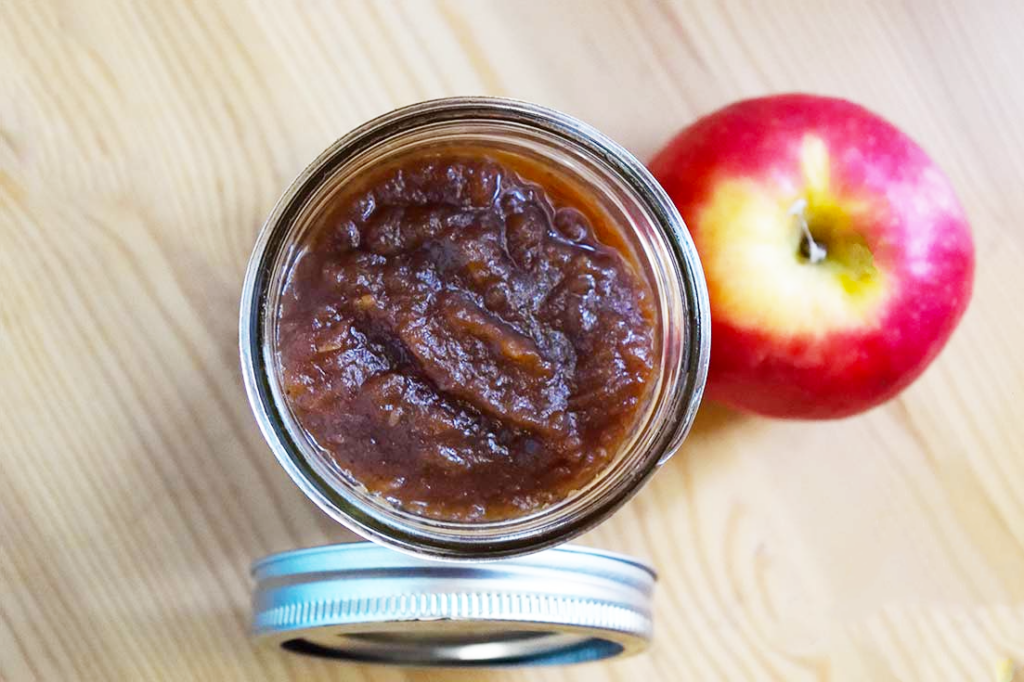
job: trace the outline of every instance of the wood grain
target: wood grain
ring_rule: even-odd
[[[1024,98],[1024,6],[1013,0],[861,3],[784,1],[672,2],[440,2],[5,0],[0,5],[0,665],[3,680],[713,680],[993,680],[1024,660]],[[742,96],[794,89],[857,99],[912,133],[948,171],[973,221],[979,261],[975,298],[962,326],[932,369],[899,399],[858,419],[818,425],[767,422],[706,406],[686,447],[636,500],[584,541],[646,558],[660,569],[656,642],[651,652],[627,661],[564,669],[466,674],[339,666],[250,647],[247,636],[250,561],[269,552],[348,539],[287,480],[257,432],[242,390],[236,351],[237,306],[243,268],[260,223],[291,177],[332,140],[372,115],[424,98],[472,92],[514,96],[560,108],[598,126],[644,158],[693,117]]]

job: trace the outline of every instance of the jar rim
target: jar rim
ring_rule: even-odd
[[[373,540],[410,553],[449,559],[479,560],[526,554],[564,542],[599,524],[637,492],[658,467],[676,451],[692,425],[706,380],[710,342],[709,298],[696,249],[674,205],[647,169],[629,152],[591,126],[556,110],[517,100],[488,97],[457,97],[430,100],[395,110],[367,122],[333,143],[298,175],[275,206],[260,231],[246,273],[241,302],[239,335],[242,372],[249,401],[261,430],[279,461],[302,491],[332,518]],[[622,183],[642,206],[664,238],[678,267],[679,284],[686,324],[679,377],[674,393],[677,403],[658,437],[657,456],[651,458],[610,496],[578,519],[569,519],[560,526],[535,533],[510,533],[504,537],[472,541],[398,527],[361,506],[341,500],[336,487],[323,479],[305,459],[289,430],[273,394],[271,372],[264,357],[267,316],[275,314],[268,302],[277,256],[288,246],[287,233],[310,197],[342,167],[356,157],[397,136],[432,125],[461,121],[518,124],[550,134],[595,158],[604,170]]]

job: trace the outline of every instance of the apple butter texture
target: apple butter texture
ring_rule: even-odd
[[[563,499],[595,477],[633,432],[644,410],[655,363],[656,340],[651,286],[631,263],[620,231],[583,191],[568,192],[566,182],[546,188],[523,179],[536,168],[525,160],[466,150],[415,155],[394,161],[343,189],[305,240],[287,281],[279,309],[278,360],[286,399],[297,421],[334,469],[401,510],[445,521],[489,521],[521,516]]]

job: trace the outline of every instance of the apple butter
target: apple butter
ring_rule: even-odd
[[[657,355],[654,294],[629,241],[585,186],[559,170],[498,149],[455,147],[410,152],[371,170],[341,188],[305,235],[282,292],[278,314],[277,358],[286,400],[298,424],[336,471],[401,510],[444,521],[493,521],[521,516],[562,500],[592,480],[630,438],[645,411]]]

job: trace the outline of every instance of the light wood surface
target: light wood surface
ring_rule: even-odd
[[[1024,7],[1018,0],[850,3],[793,0],[714,2],[441,2],[0,0],[0,678],[7,680],[747,680],[995,680],[1024,658]],[[260,222],[293,176],[334,138],[374,115],[417,100],[452,94],[487,93],[525,98],[577,114],[647,159],[672,132],[701,114],[740,97],[792,89],[834,94],[860,101],[911,132],[948,171],[974,224],[979,264],[973,304],[950,345],[924,377],[895,402],[859,418],[828,424],[778,423],[705,408],[686,447],[629,506],[583,541],[643,557],[661,571],[652,651],[629,661],[531,672],[451,673],[340,666],[251,647],[247,639],[250,561],[269,552],[350,539],[294,488],[261,439],[243,393],[237,357],[237,309],[243,269]]]

